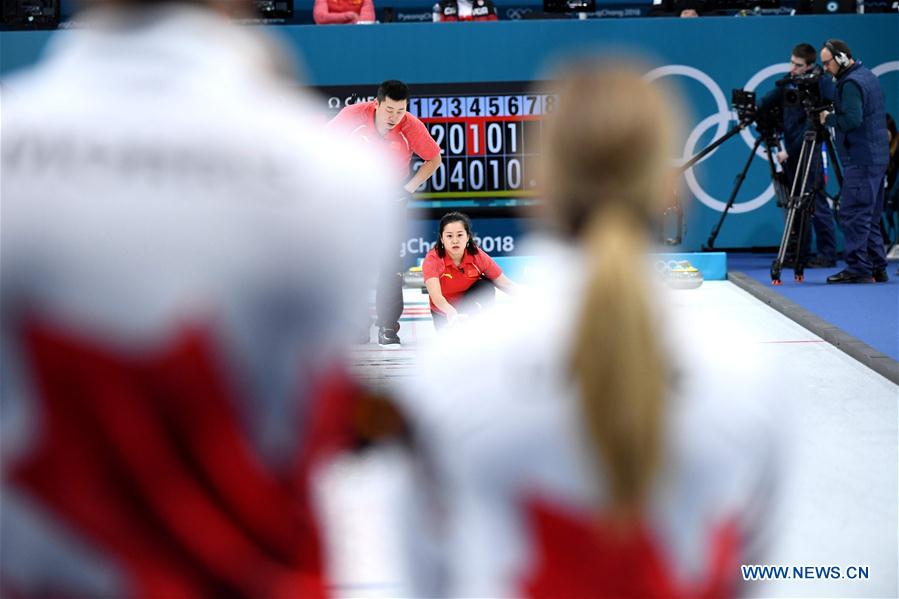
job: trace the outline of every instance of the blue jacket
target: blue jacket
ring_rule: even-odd
[[[886,165],[889,161],[888,134],[886,127],[884,94],[876,76],[859,62],[840,73],[837,79],[837,92],[834,99],[834,103],[837,117],[843,113],[842,97],[845,87],[850,81],[857,85],[862,97],[862,120],[860,125],[850,130],[843,130],[837,118],[836,137],[835,142],[840,159],[844,166],[859,165],[869,166],[878,165]]]

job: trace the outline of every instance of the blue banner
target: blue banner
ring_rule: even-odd
[[[313,86],[376,85],[382,80],[396,78],[414,84],[462,84],[545,80],[548,67],[576,56],[627,53],[646,62],[649,77],[672,84],[685,100],[679,108],[680,152],[674,159],[682,163],[735,125],[729,101],[732,89],[741,88],[765,93],[788,69],[790,50],[796,43],[807,42],[819,48],[828,37],[844,39],[858,58],[879,77],[886,96],[888,113],[899,116],[899,14],[865,15],[675,19],[607,19],[445,24],[384,24],[372,26],[296,26],[268,27],[269,31],[278,33],[304,58],[304,79]],[[680,195],[687,216],[684,242],[674,250],[693,251],[700,249],[716,222],[754,141],[754,132],[750,128],[729,140],[683,176]],[[777,246],[783,226],[783,212],[774,205],[767,163],[761,153],[754,158],[732,210],[725,220],[715,246],[721,248]],[[7,32],[0,35],[0,74],[34,61],[47,36],[45,32]]]

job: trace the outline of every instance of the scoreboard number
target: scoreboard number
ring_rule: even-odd
[[[432,176],[415,191],[420,200],[486,200],[492,203],[517,203],[520,199],[540,197],[539,166],[545,116],[553,113],[557,104],[557,95],[527,92],[533,85],[528,82],[484,82],[464,84],[425,84],[413,86],[413,94],[408,103],[409,112],[421,119],[440,148],[443,163]],[[360,92],[370,93],[370,86],[336,86],[322,89],[329,98],[328,107],[333,111],[352,102],[370,98]],[[413,156],[409,176],[421,166],[422,161]]]
[[[441,149],[443,160],[441,165],[430,179],[417,189],[417,193],[423,198],[457,197],[511,197],[536,196],[541,188],[536,169],[541,149],[543,116],[552,113],[556,100],[553,94],[494,94],[490,95],[447,95],[414,97],[410,100],[409,111],[421,119]],[[419,168],[421,161],[413,161],[412,172]]]

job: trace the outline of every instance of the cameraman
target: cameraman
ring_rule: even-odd
[[[759,105],[760,112],[770,111],[777,106],[783,106],[783,131],[786,151],[779,151],[776,158],[783,166],[790,190],[797,171],[799,157],[804,135],[811,125],[808,121],[806,111],[801,103],[784,103],[785,91],[797,89],[792,79],[815,68],[816,50],[808,43],[799,43],[791,51],[789,75],[775,83],[776,87],[763,97]],[[836,265],[836,244],[833,217],[824,189],[823,163],[820,151],[815,153],[809,172],[807,187],[812,189],[814,205],[812,224],[815,232],[817,256],[806,263],[807,267],[829,268]],[[834,85],[830,77],[820,77],[819,82],[820,97],[823,102],[831,102],[834,95]],[[800,254],[807,255],[810,249],[811,238],[807,231],[801,243]]]
[[[822,65],[836,79],[835,112],[823,111],[820,115],[820,122],[836,129],[835,143],[843,169],[843,176],[840,221],[845,240],[845,258],[848,268],[827,278],[827,283],[863,283],[887,281],[885,253],[879,222],[883,206],[884,190],[884,178],[889,160],[888,135],[886,128],[884,93],[876,76],[859,62],[855,61],[849,48],[843,41],[834,39],[826,42],[820,53]]]

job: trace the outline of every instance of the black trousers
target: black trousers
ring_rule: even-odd
[[[479,278],[464,294],[462,298],[455,307],[460,314],[474,314],[483,309],[491,307],[495,303],[496,289],[494,283],[486,278]],[[448,319],[444,314],[432,311],[431,315],[435,328],[439,330],[448,325]]]
[[[399,330],[399,320],[404,309],[403,294],[403,260],[398,247],[395,259],[393,256],[382,265],[378,275],[375,297],[376,313],[376,325],[380,328]],[[406,234],[407,214],[407,200],[396,203],[399,214],[399,241],[402,242]]]

